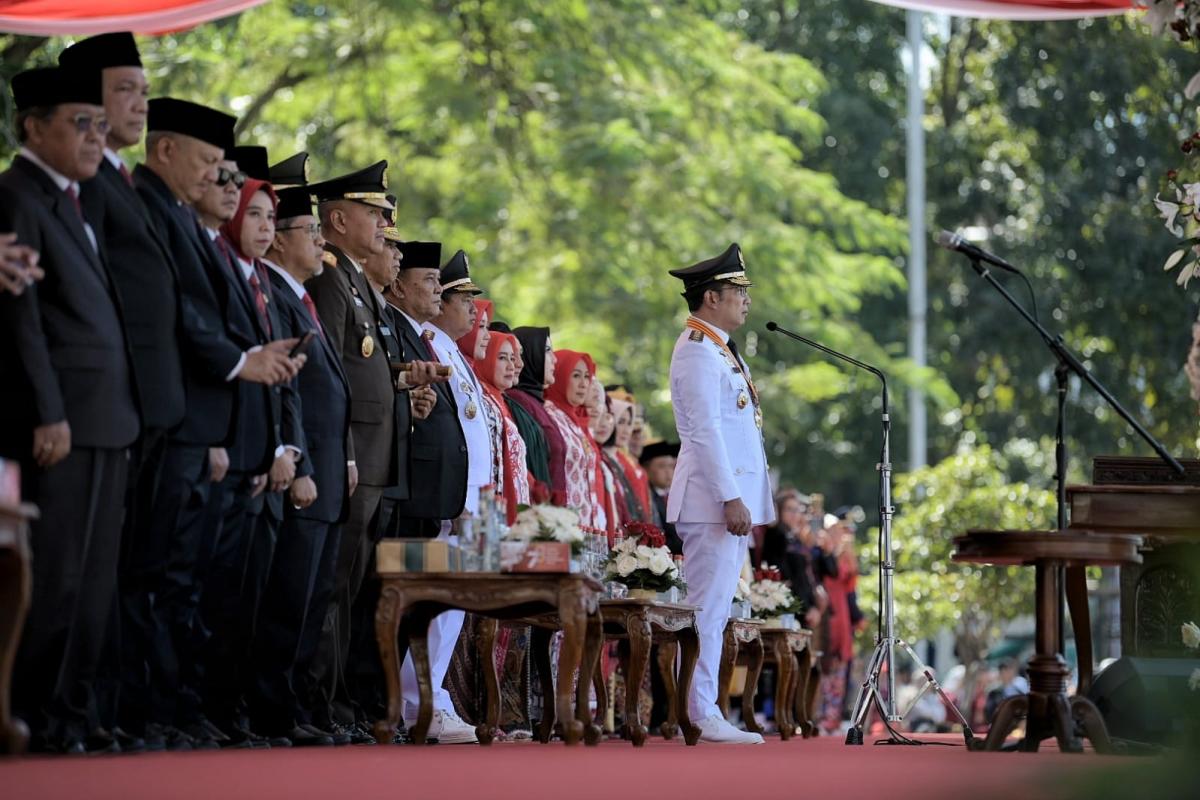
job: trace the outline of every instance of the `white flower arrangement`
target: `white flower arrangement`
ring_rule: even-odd
[[[734,600],[737,602],[749,602],[751,598],[751,588],[749,583],[743,578],[739,578],[737,587],[735,591]]]
[[[749,585],[749,599],[754,616],[760,618],[771,618],[786,614],[795,614],[803,610],[802,605],[795,597],[790,588],[781,578],[777,570],[768,569],[759,571],[754,582]]]
[[[672,588],[686,589],[686,585],[667,547],[659,542],[665,542],[660,531],[656,529],[645,534],[626,538],[613,548],[606,563],[606,579],[620,583],[632,589],[645,589],[662,592]]]
[[[580,516],[571,509],[558,507],[545,504],[540,504],[521,510],[505,535],[503,540],[525,542],[544,541],[565,543],[571,546],[572,553],[577,554],[582,550],[586,535],[580,526]]]

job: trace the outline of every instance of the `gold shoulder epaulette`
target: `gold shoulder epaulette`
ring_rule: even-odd
[[[338,260],[335,254],[329,251],[323,251],[322,256],[322,261],[325,265],[337,267]]]
[[[688,337],[690,341],[695,342],[702,342],[705,338],[703,332],[696,330],[691,330]]]

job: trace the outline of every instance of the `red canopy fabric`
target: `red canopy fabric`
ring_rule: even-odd
[[[965,17],[1023,20],[1050,20],[1121,14],[1145,6],[1146,0],[873,0],[879,3],[904,8]]]
[[[185,29],[207,21],[230,15],[260,4],[266,0],[0,0],[0,32],[50,36],[94,34],[117,31],[148,33]]]

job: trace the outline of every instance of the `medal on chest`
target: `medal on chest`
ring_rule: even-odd
[[[361,353],[364,358],[370,358],[375,351],[375,343],[374,339],[369,332],[369,324],[363,323],[364,333],[360,346]]]

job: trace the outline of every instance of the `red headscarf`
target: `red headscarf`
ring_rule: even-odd
[[[573,406],[567,398],[567,389],[571,375],[575,368],[582,360],[590,378],[594,378],[596,371],[595,363],[588,353],[562,349],[554,351],[556,359],[554,383],[545,390],[545,398],[563,411],[583,432],[586,439],[591,441],[592,437],[589,426],[589,420],[586,405]]]
[[[484,326],[485,320],[491,321],[494,306],[493,301],[477,299],[473,301],[477,311],[477,317],[475,325],[472,330],[457,340],[458,347],[468,363],[473,365],[475,349],[480,333]]]
[[[505,417],[511,419],[511,414],[504,400],[502,392],[494,382],[495,371],[501,347],[506,342],[510,344],[515,358],[520,345],[514,335],[492,330],[485,357],[474,364],[476,374],[486,392],[498,402]]]
[[[221,231],[238,256],[245,261],[252,262],[256,260],[242,251],[241,236],[246,210],[251,198],[260,190],[265,192],[270,198],[273,211],[278,205],[278,198],[273,188],[269,182],[248,178],[242,187],[237,211],[232,219],[221,226]]]

